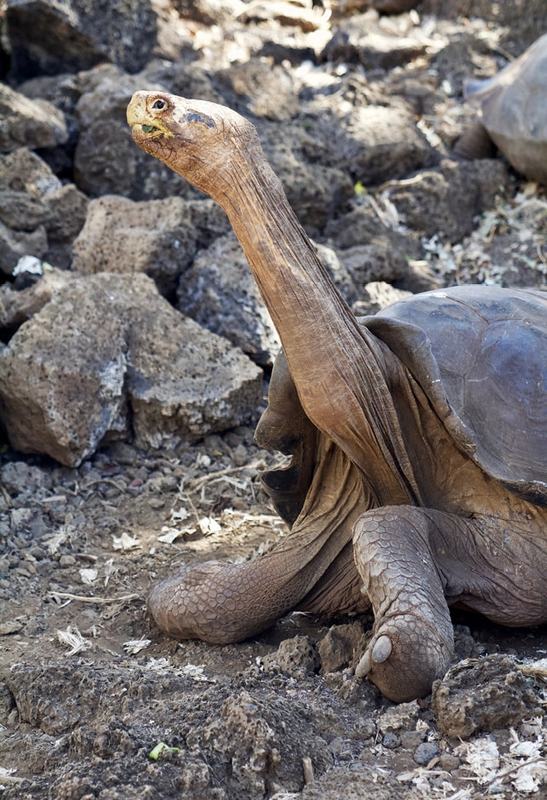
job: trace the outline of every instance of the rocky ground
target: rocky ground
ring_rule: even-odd
[[[78,0],[63,4],[9,0],[0,4],[0,417],[4,427],[0,463],[0,797],[63,800],[154,798],[234,799],[425,798],[540,797],[545,791],[544,726],[547,632],[503,630],[474,617],[456,615],[456,664],[428,699],[395,707],[352,674],[371,620],[364,618],[323,621],[295,614],[255,641],[223,648],[165,640],[146,618],[145,597],[152,582],[182,562],[211,558],[246,559],[269,548],[285,531],[260,487],[260,472],[281,458],[258,449],[252,438],[278,342],[222,211],[132,144],[123,117],[133,90],[152,87],[226,103],[251,117],[294,206],[342,293],[359,313],[370,313],[408,292],[468,282],[545,286],[547,213],[545,190],[518,177],[498,156],[469,163],[452,158],[452,147],[475,112],[463,103],[464,80],[491,76],[547,29],[545,0],[504,3],[427,0],[395,16],[378,13],[396,1],[268,2],[228,0],[134,0],[104,4]]]

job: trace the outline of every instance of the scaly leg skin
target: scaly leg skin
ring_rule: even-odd
[[[495,623],[511,626],[539,625],[547,621],[547,595],[545,588],[547,545],[544,535],[547,511],[525,503],[522,511],[506,519],[483,515],[465,517],[436,510],[404,506],[385,507],[367,512],[360,517],[354,529],[354,558],[375,615],[373,637],[356,671],[359,676],[367,675],[389,699],[400,701],[412,699],[429,693],[433,679],[443,676],[451,656],[454,639],[447,605],[456,605],[479,612]]]
[[[444,581],[435,564],[429,541],[432,520],[423,509],[407,506],[388,506],[366,512],[357,522],[354,531],[354,558],[363,582],[363,590],[371,601],[375,617],[372,639],[356,670],[357,677],[368,676],[386,697],[397,702],[408,701],[428,694],[433,681],[445,673],[453,653],[453,629],[447,604],[444,595]]]
[[[238,564],[211,562],[186,567],[179,573],[161,582],[152,589],[148,601],[150,613],[160,628],[170,635],[179,639],[196,638],[218,644],[240,641],[260,632],[302,603],[306,610],[337,611],[340,603],[352,606],[355,599],[358,603],[356,571],[349,559],[353,528],[365,505],[361,477],[358,471],[340,449],[323,436],[318,447],[318,456],[313,478],[300,515],[288,536],[282,539],[272,551],[251,561]]]

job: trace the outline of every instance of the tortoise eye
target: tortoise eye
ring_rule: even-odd
[[[161,110],[165,108],[166,107],[166,103],[163,99],[158,99],[153,103],[152,108],[154,109]]]

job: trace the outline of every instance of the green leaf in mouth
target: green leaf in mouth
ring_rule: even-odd
[[[155,126],[151,125],[144,125],[143,123],[142,128],[143,132],[146,133],[150,133],[158,129]]]

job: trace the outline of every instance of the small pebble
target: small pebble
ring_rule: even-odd
[[[331,741],[329,747],[336,760],[345,761],[352,760],[353,752],[352,742],[347,740],[342,737],[337,737]]]
[[[236,466],[244,466],[248,460],[248,454],[246,449],[244,445],[240,444],[233,450],[232,457],[233,461]]]
[[[460,758],[452,754],[448,753],[442,753],[439,759],[439,767],[444,770],[449,771],[456,769],[460,766],[461,762]]]
[[[400,737],[396,734],[392,732],[387,732],[384,736],[382,742],[383,746],[389,749],[395,749],[400,746],[401,742]]]
[[[420,745],[423,741],[425,737],[425,732],[419,731],[413,730],[415,731],[404,731],[400,732],[401,743],[404,748],[408,750],[413,750]]]
[[[370,739],[376,735],[376,724],[371,720],[363,720],[360,724],[358,730],[358,734],[359,738],[366,739]]]
[[[439,754],[439,748],[436,742],[424,742],[418,746],[414,752],[413,757],[415,762],[421,765],[426,765]]]
[[[59,560],[59,565],[64,568],[65,567],[70,567],[75,565],[76,564],[76,560],[74,556],[70,555],[62,555]]]
[[[153,509],[158,509],[163,508],[165,504],[165,500],[159,497],[153,497],[148,500],[148,505]]]

